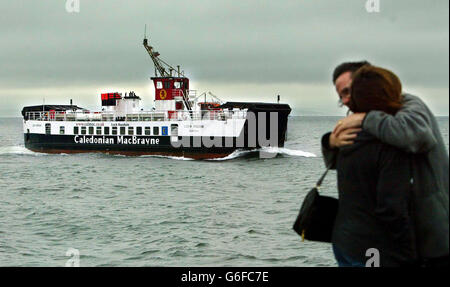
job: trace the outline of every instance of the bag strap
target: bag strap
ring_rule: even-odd
[[[334,153],[328,166],[327,167],[326,171],[325,171],[316,184],[316,188],[319,190],[322,184],[322,183],[326,176],[328,172],[336,161],[337,159],[337,153]]]
[[[316,188],[319,189],[322,184],[322,183],[326,176],[328,172],[331,168],[331,163],[329,167],[328,166],[326,170],[320,178],[316,184]]]

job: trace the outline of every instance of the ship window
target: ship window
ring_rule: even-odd
[[[180,87],[180,82],[174,82],[174,88],[179,89]]]
[[[52,124],[48,123],[46,125],[45,123],[45,128],[46,134],[51,134],[51,125]]]
[[[159,135],[159,127],[155,126],[154,128],[153,126],[153,135]]]
[[[150,135],[151,134],[151,130],[150,127],[145,127],[145,135]]]
[[[171,82],[169,81],[165,81],[164,84],[164,88],[166,89],[170,89],[170,88],[171,84],[170,86]]]
[[[138,135],[142,135],[142,127],[136,127],[136,134]]]
[[[75,126],[74,129],[74,135],[80,134],[79,133],[79,127]]]
[[[101,135],[102,131],[102,128],[100,127],[96,127],[96,133],[97,135]]]
[[[156,88],[158,89],[162,89],[162,82],[158,81],[156,84]]]
[[[64,126],[60,126],[60,134],[65,134],[65,127]]]
[[[110,128],[108,127],[104,127],[104,133],[105,135],[109,135],[110,131]]]
[[[125,135],[126,129],[125,127],[120,127],[120,135]]]
[[[117,135],[117,127],[112,127],[112,135]]]
[[[81,127],[81,133],[82,135],[86,135],[86,127]]]
[[[174,136],[178,136],[178,125],[176,124],[172,124],[171,127],[171,135]]]
[[[89,134],[92,135],[94,134],[94,127],[89,127]]]
[[[134,133],[134,127],[128,127],[128,135],[133,135]]]

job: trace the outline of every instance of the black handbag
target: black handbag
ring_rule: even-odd
[[[303,201],[299,214],[293,226],[294,231],[302,237],[302,241],[306,240],[324,242],[331,242],[332,232],[338,209],[338,201],[336,198],[320,195],[319,190],[322,183],[330,168],[328,168],[317,183],[315,187],[310,190]]]

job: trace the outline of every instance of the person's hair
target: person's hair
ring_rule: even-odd
[[[338,77],[347,72],[355,73],[353,72],[355,72],[362,67],[366,65],[370,65],[371,64],[367,61],[361,61],[357,62],[345,62],[336,67],[333,73],[333,83],[335,83]]]
[[[348,107],[354,112],[368,112],[372,110],[376,110],[383,111],[387,113],[395,115],[398,110],[402,107],[402,102],[403,98],[402,93],[402,85],[398,77],[391,71],[379,67],[371,66],[364,66],[354,73],[352,78],[351,95],[351,100]]]

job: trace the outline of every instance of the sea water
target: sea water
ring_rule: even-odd
[[[80,266],[337,266],[329,243],[302,242],[292,228],[303,198],[325,169],[320,149],[320,139],[324,133],[331,130],[337,121],[338,117],[289,117],[288,142],[284,148],[264,150],[279,154],[273,158],[258,158],[258,152],[238,151],[223,159],[202,161],[173,157],[149,156],[131,157],[102,154],[46,154],[31,152],[23,147],[22,118],[0,118],[0,266],[63,266],[78,253]],[[322,193],[337,197],[336,173],[331,171],[324,183]],[[448,132],[449,118],[437,119],[448,151]]]

